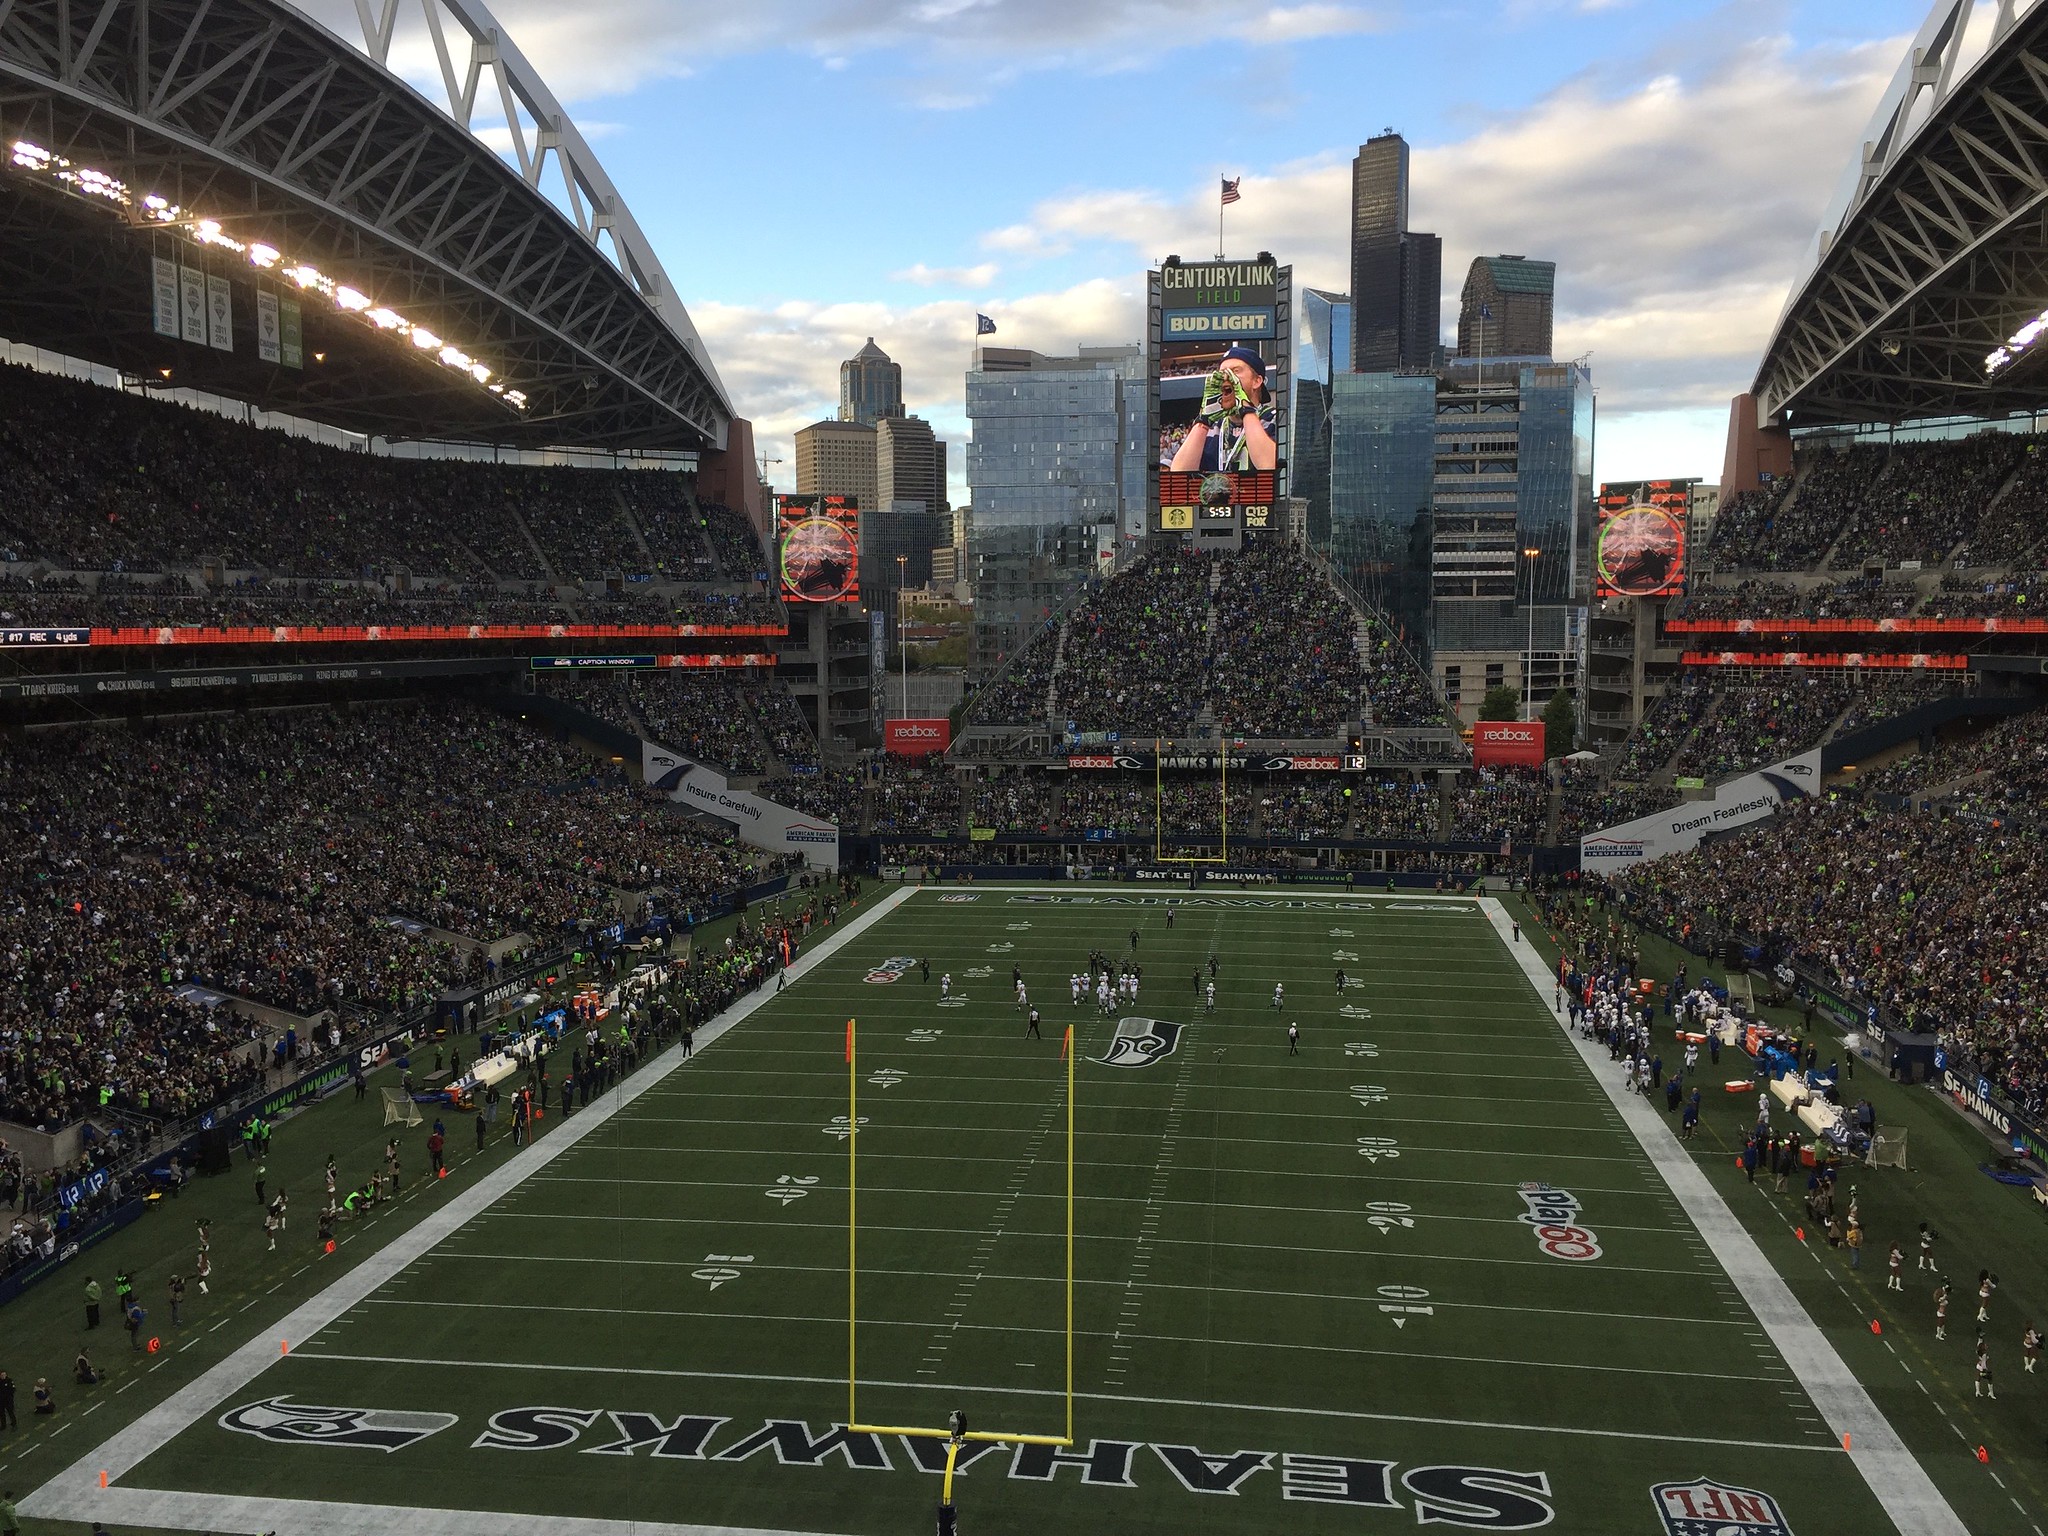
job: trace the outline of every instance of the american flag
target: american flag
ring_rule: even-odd
[[[1240,186],[1242,177],[1233,179],[1224,177],[1221,181],[1221,203],[1226,206],[1241,199]]]

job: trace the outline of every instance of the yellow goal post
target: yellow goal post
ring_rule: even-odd
[[[1067,1447],[1074,1445],[1074,1370],[1075,1060],[1080,1046],[1070,1025],[1061,1050],[1067,1066],[1067,1104],[1065,1198],[1064,1348],[1065,1352],[1065,1433],[1058,1435],[980,1430],[956,1432],[951,1428],[867,1424],[860,1419],[857,1406],[858,1232],[858,1063],[856,1019],[848,1018],[845,1053],[848,1070],[848,1235],[847,1428],[849,1432],[940,1439],[949,1443],[942,1501],[950,1503],[954,1461],[962,1442],[1033,1444]]]
[[[1166,836],[1163,794],[1163,761],[1170,743],[1155,738],[1155,862],[1165,864],[1208,865],[1228,863],[1228,765],[1230,754],[1228,739],[1219,740],[1217,754],[1219,773],[1219,847],[1215,856],[1183,855],[1167,855],[1165,851]]]

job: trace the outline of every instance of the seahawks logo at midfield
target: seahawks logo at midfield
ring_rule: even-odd
[[[392,1452],[409,1446],[458,1422],[456,1414],[322,1406],[293,1402],[288,1395],[280,1395],[227,1411],[217,1421],[223,1428],[286,1444],[347,1446]]]
[[[1141,1017],[1122,1018],[1103,1058],[1097,1058],[1099,1064],[1117,1067],[1140,1068],[1149,1066],[1176,1050],[1183,1026],[1173,1022]]]

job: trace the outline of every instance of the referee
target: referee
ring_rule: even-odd
[[[1040,1016],[1039,1011],[1034,1004],[1029,1010],[1027,1017],[1027,1038],[1042,1038],[1040,1031]]]

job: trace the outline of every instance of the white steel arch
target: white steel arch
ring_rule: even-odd
[[[2019,19],[2042,0],[1984,0],[1980,10],[1978,0],[1935,0],[1859,139],[1793,279],[1778,324],[1792,311],[1816,270],[1890,168],[1900,162],[1950,94],[1993,52]]]
[[[523,179],[566,214],[580,233],[613,264],[685,345],[731,414],[732,401],[694,324],[646,236],[591,147],[553,92],[481,0],[419,0],[445,95],[440,104],[457,123],[487,144],[475,128],[480,88],[488,78],[511,138],[512,162]],[[388,71],[400,14],[400,0],[353,0],[362,36],[347,38]]]

